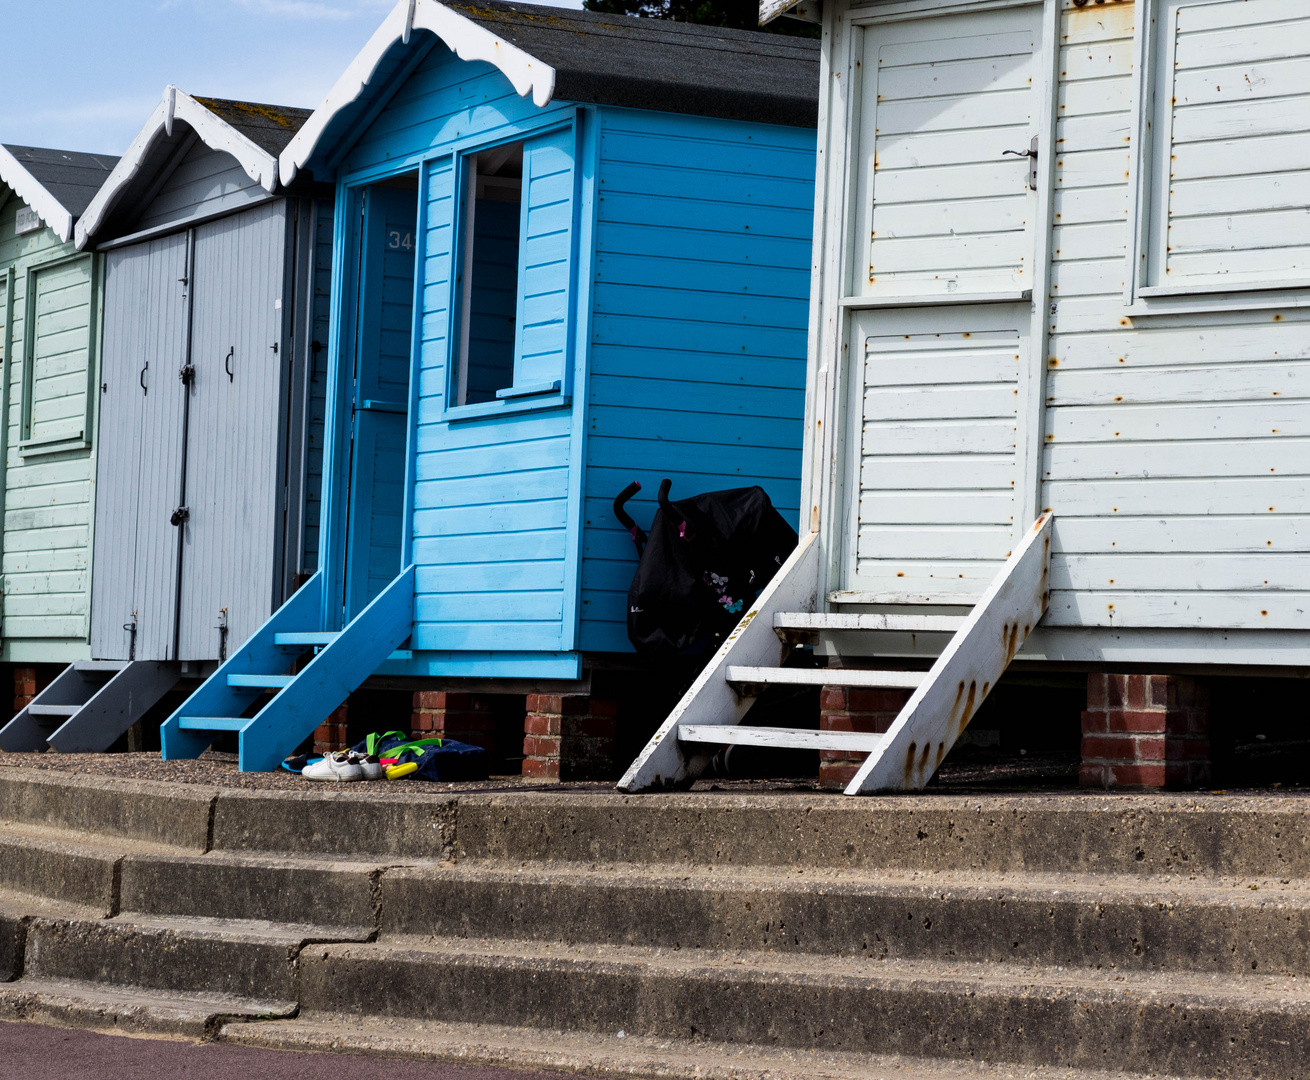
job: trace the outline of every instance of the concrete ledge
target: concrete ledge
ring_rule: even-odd
[[[62,774],[54,770],[8,768],[0,769],[0,820],[65,830],[153,842],[185,850],[204,851],[208,849],[211,807],[218,790],[201,786],[100,777],[84,777]]]
[[[318,932],[290,927],[225,925],[217,920],[152,920],[142,915],[94,922],[35,919],[28,926],[23,978],[70,980],[196,995],[213,994],[294,1001],[298,996],[296,958],[306,937],[321,937]]]
[[[281,792],[223,791],[216,801],[212,844],[215,850],[256,850],[304,853],[365,854],[376,857],[439,859],[449,857],[454,841],[457,797],[430,795],[411,789],[393,796],[352,799],[347,792],[329,791]]]
[[[245,854],[213,852],[201,857],[154,854],[129,855],[121,864],[120,906],[124,910],[161,916],[174,915],[229,919],[256,919],[298,924],[311,917],[318,925],[375,928],[378,920],[377,882],[381,864],[374,862],[345,862],[306,858],[294,859],[274,854]]]
[[[58,834],[50,836],[17,833],[11,830],[2,830],[0,834],[0,888],[87,906],[106,916],[115,913],[118,904],[117,871],[123,852],[108,847],[70,842]]]
[[[764,1045],[723,1045],[644,1037],[625,1032],[593,1033],[336,1015],[323,1015],[274,1023],[222,1025],[217,1040],[272,1049],[361,1053],[398,1058],[453,1062],[474,1066],[502,1066],[571,1072],[630,1080],[1144,1080],[1143,1074],[1009,1065],[1002,1063],[925,1061],[899,1056],[794,1050]],[[1172,1080],[1156,1073],[1150,1080]]]
[[[465,863],[438,869],[394,868],[381,877],[383,934],[453,938],[481,937],[670,949],[733,949],[901,960],[966,960],[970,962],[1097,966],[1122,970],[1304,975],[1310,972],[1310,891],[1269,882],[1253,891],[1248,880],[1223,883],[1038,875],[1022,878],[959,874],[717,872],[705,874],[635,864],[604,868],[508,866]]]
[[[645,1037],[804,1049],[816,1047],[842,1052],[908,1054],[922,1058],[1005,1060],[1017,1065],[1061,1065],[1072,1069],[1105,1068],[1242,1080],[1293,1080],[1304,1076],[1304,1036],[1310,1017],[1306,989],[1293,980],[1251,982],[1213,977],[1149,977],[991,965],[860,963],[825,957],[801,961],[755,953],[713,956],[650,950],[496,949],[489,943],[416,947],[336,946],[307,948],[302,957],[302,1015],[311,1020],[324,1013],[475,1023],[490,1017],[515,1026],[606,1034],[623,1031]]]
[[[293,1016],[296,1009],[295,1002],[237,998],[218,994],[199,996],[153,993],[130,987],[114,987],[74,981],[28,978],[0,987],[0,1020],[32,1022],[122,1034],[167,1035],[209,1039],[228,1018],[271,1019]]]
[[[1285,877],[1310,877],[1310,800],[1299,798],[1196,796],[1014,795],[861,797],[715,794],[597,795],[581,796],[517,793],[510,795],[465,795],[459,801],[456,858],[581,862],[680,863],[720,867],[765,866],[823,869],[864,869],[1222,875],[1267,874],[1278,866]]]

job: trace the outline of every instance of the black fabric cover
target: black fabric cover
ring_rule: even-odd
[[[764,489],[757,486],[702,494],[661,506],[657,511],[628,596],[627,633],[637,653],[652,656],[694,655],[712,652],[739,621],[797,544],[798,536],[773,506]]]

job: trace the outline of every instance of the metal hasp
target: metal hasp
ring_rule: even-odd
[[[1003,156],[1010,155],[1028,159],[1029,165],[1028,188],[1033,191],[1038,191],[1039,137],[1034,136],[1031,141],[1029,149],[1025,151],[1007,150],[1003,152]]]
[[[631,793],[689,786],[702,772],[720,745],[737,744],[872,751],[846,790],[847,795],[923,788],[1045,613],[1049,599],[1049,571],[1052,514],[1046,513],[1034,524],[967,617],[908,614],[853,615],[817,613],[818,533],[806,537],[621,780],[618,787]],[[886,735],[739,728],[715,741],[713,727],[738,725],[756,699],[769,685],[801,685],[916,689]],[[916,632],[952,635],[929,672],[883,671],[853,668],[793,669],[780,666],[794,642],[824,630],[846,633]]]

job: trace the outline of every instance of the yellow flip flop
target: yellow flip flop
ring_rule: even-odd
[[[403,778],[417,772],[419,766],[417,762],[408,762],[387,767],[385,771],[386,780],[395,780]]]

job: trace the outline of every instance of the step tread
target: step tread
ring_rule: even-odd
[[[955,633],[965,624],[967,617],[962,615],[943,615],[880,613],[875,614],[782,612],[774,615],[774,629],[812,631],[831,630],[867,632],[886,631]]]
[[[828,669],[731,666],[726,667],[726,681],[731,684],[748,685],[790,685],[864,687],[898,689],[915,689],[927,679],[928,672],[914,671],[891,671],[839,668]]]
[[[624,1032],[559,1031],[498,1025],[370,1016],[366,1019],[338,1013],[303,1013],[295,1019],[272,1024],[231,1023],[220,1029],[219,1041],[278,1050],[321,1051],[325,1045],[341,1051],[366,1052],[429,1060],[452,1060],[468,1065],[576,1071],[586,1075],[622,1077],[656,1076],[694,1080],[869,1080],[886,1077],[901,1080],[1026,1080],[1145,1080],[1145,1074],[1026,1065],[1018,1073],[1013,1065],[830,1051],[796,1050],[773,1046],[643,1037]],[[1178,1080],[1153,1073],[1150,1080]]]
[[[621,972],[642,976],[694,976],[733,982],[784,982],[826,987],[882,985],[894,986],[934,984],[951,992],[1093,997],[1116,1001],[1167,997],[1181,1006],[1239,998],[1263,1009],[1279,1008],[1304,1012],[1310,1023],[1310,983],[1291,976],[1241,975],[1179,971],[1133,971],[952,960],[881,958],[743,950],[659,947],[589,943],[560,943],[527,939],[494,939],[391,935],[368,944],[326,944],[308,954],[309,963],[332,958],[386,964],[470,964],[496,967],[542,969]]]
[[[274,644],[279,646],[288,645],[304,646],[319,645],[327,645],[341,636],[340,632],[320,631],[301,631],[297,632],[280,632],[274,634]]]
[[[28,706],[28,713],[35,717],[47,716],[54,717],[70,717],[75,715],[83,708],[85,703],[68,705],[50,705],[33,703]]]
[[[869,752],[878,748],[885,739],[883,734],[859,732],[827,731],[808,729],[753,727],[746,725],[712,725],[680,724],[679,729],[679,741],[720,745],[743,745],[816,750],[845,750],[855,752]]]
[[[144,934],[164,934],[194,939],[227,941],[263,945],[300,946],[308,942],[365,942],[372,936],[375,930],[370,926],[338,926],[205,916],[163,915],[135,912],[123,912],[103,922],[106,926],[125,927]]]
[[[281,1019],[293,1016],[299,1007],[295,1001],[251,998],[219,993],[200,994],[24,975],[16,982],[0,985],[0,1012],[12,1010],[29,1019],[38,1014],[72,1026],[109,1027],[202,1035],[215,1020],[226,1017]]]
[[[250,722],[248,718],[218,717],[184,717],[179,717],[179,727],[185,730],[216,731],[240,731]]]
[[[824,895],[856,894],[954,898],[963,896],[1048,902],[1062,898],[1088,904],[1119,902],[1147,905],[1215,904],[1230,907],[1310,909],[1310,880],[1296,879],[1223,878],[1052,873],[1004,873],[980,871],[914,871],[878,868],[858,870],[793,869],[756,866],[721,868],[673,864],[619,863],[588,866],[571,863],[527,865],[518,860],[464,859],[454,863],[392,867],[386,871],[385,880],[424,879],[435,880],[476,879],[505,884],[517,882],[536,887],[567,885],[583,888],[619,885],[629,888],[675,889],[695,892],[789,890],[808,896],[820,889]]]
[[[128,667],[131,661],[100,660],[89,660],[85,661],[75,661],[72,665],[76,671],[86,673],[96,673],[117,674]]]
[[[289,675],[273,675],[229,673],[226,678],[228,686],[233,687],[260,688],[282,688],[294,681],[295,676]]]

